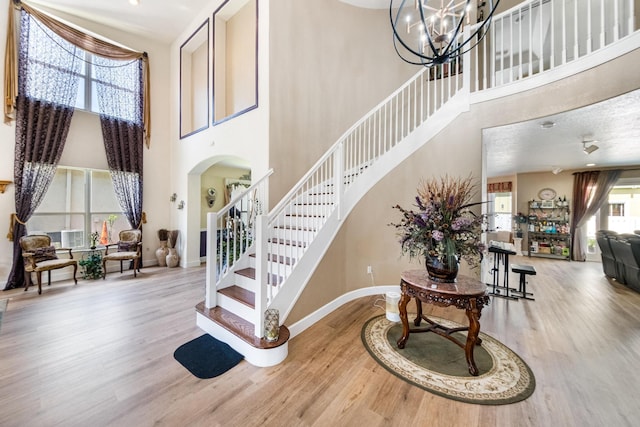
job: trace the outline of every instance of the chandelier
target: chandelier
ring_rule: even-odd
[[[408,63],[416,65],[432,66],[451,62],[477,45],[482,39],[490,26],[493,15],[500,0],[477,0],[476,12],[477,24],[474,31],[465,40],[463,32],[465,25],[470,25],[471,0],[414,0],[413,2],[405,0],[391,0],[389,13],[394,39],[394,47],[401,59]],[[485,18],[485,6],[489,7]]]

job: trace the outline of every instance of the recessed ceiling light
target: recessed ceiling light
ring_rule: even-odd
[[[585,165],[588,167],[592,167],[596,165],[595,163],[589,163]]]
[[[129,3],[136,6],[139,5],[140,1],[141,0],[129,0]]]
[[[541,128],[545,129],[549,129],[554,127],[556,124],[555,122],[551,121],[546,121],[540,124]]]

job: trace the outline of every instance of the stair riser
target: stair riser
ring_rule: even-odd
[[[281,244],[269,244],[268,252],[276,255],[288,257],[294,259],[299,259],[304,251],[304,247],[293,246]]]
[[[313,217],[322,216],[328,216],[333,209],[332,205],[304,205],[301,204],[293,206],[293,210],[288,212],[299,216],[309,216]]]
[[[253,279],[238,274],[234,274],[234,280],[233,284],[237,286],[250,291],[255,292],[256,288],[256,281]]]
[[[313,217],[297,216],[286,216],[279,221],[278,225],[289,226],[293,226],[301,228],[303,227],[317,229],[322,226],[325,220],[324,218]]]
[[[312,240],[316,233],[317,232],[312,231],[308,231],[296,229],[282,228],[274,229],[276,238],[289,240],[294,241],[301,241],[308,242]]]
[[[283,264],[271,261],[267,263],[268,272],[269,271],[279,276],[288,276],[293,268],[293,265],[287,264]],[[251,267],[255,268],[255,260],[252,256]],[[294,260],[291,264],[295,264]]]
[[[329,204],[333,204],[335,200],[334,196],[331,194],[310,194],[300,198],[296,201],[298,204],[313,203]]]
[[[255,318],[255,310],[225,295],[218,293],[217,296],[218,305],[223,308],[231,312],[244,319],[251,320]]]

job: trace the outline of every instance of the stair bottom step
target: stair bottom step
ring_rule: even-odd
[[[263,338],[256,337],[254,333],[254,324],[220,307],[206,308],[204,301],[196,305],[196,311],[222,327],[253,347],[260,349],[266,349],[278,347],[288,342],[291,333],[285,325],[280,326],[278,341],[269,342]]]

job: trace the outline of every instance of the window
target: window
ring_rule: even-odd
[[[634,183],[630,185],[617,185],[610,191],[608,201],[608,229],[621,233],[631,233],[640,228],[640,185]]]
[[[511,231],[512,227],[512,192],[505,192],[501,193],[488,193],[489,201],[489,229],[494,230]]]
[[[624,203],[609,203],[609,216],[625,216],[624,213]]]
[[[59,167],[43,201],[26,225],[30,234],[48,234],[52,239],[52,244],[57,247],[85,248],[89,247],[89,235],[93,232],[98,232],[99,238],[99,243],[103,244],[117,241],[119,231],[130,228],[127,219],[122,213],[115,196],[109,171],[90,169],[83,169]]]

